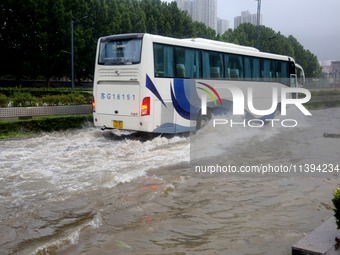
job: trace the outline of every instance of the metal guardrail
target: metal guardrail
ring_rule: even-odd
[[[67,115],[71,115],[92,114],[92,105],[77,105],[75,106],[57,106],[35,107],[16,107],[0,108],[0,120],[4,120],[9,119],[27,117],[25,118],[33,117],[48,116]]]
[[[0,120],[8,120],[22,118],[28,118],[44,116],[70,115],[92,114],[92,105],[77,105],[75,106],[56,106],[34,107],[16,107],[0,108]],[[313,96],[311,100],[320,100],[339,99],[340,95],[333,96]]]

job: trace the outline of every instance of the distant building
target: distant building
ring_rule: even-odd
[[[234,29],[235,29],[240,25],[243,23],[250,23],[256,25],[257,25],[257,14],[250,14],[249,10],[245,11],[243,11],[241,12],[241,16],[238,16],[234,18]],[[262,25],[263,16],[264,15],[260,14],[260,25]]]
[[[229,29],[229,22],[228,20],[220,19],[218,17],[217,26],[217,34],[221,35],[225,34],[223,33]]]
[[[322,68],[322,73],[328,82],[331,78],[331,76],[332,70],[331,65],[323,65],[321,66]]]
[[[218,30],[217,11],[217,0],[176,0],[178,8],[183,9],[181,10],[186,10],[193,20],[204,23],[207,26],[215,30],[216,31]]]
[[[332,61],[331,64],[331,82],[334,83],[340,83],[340,61]]]
[[[322,68],[322,73],[324,78],[326,78],[326,81],[332,85],[333,86],[339,86],[340,88],[340,61],[336,61],[328,60],[329,61],[324,61],[320,62],[320,64]]]

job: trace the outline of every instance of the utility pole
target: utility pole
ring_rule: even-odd
[[[256,43],[255,48],[257,48],[258,50],[259,46],[259,36],[260,20],[260,16],[261,4],[261,0],[255,0],[258,1],[257,16],[257,23],[256,38]]]
[[[74,58],[73,41],[73,28],[74,22],[75,21],[71,20],[71,78],[72,90],[74,90]]]

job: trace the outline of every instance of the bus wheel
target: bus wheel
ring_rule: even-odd
[[[198,130],[206,126],[209,121],[210,121],[212,117],[212,114],[209,110],[206,115],[201,115],[200,113],[196,123],[196,130]]]

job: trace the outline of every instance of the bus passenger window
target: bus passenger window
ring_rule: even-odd
[[[231,79],[239,79],[240,77],[239,69],[233,68],[235,69],[231,69],[230,71],[230,75]]]
[[[175,62],[176,74],[176,78],[186,78],[185,67],[185,48],[179,47],[175,47]]]
[[[206,78],[219,79],[224,77],[224,66],[223,55],[220,53],[209,51],[202,51],[203,78]]]
[[[243,79],[244,75],[243,74],[244,69],[243,66],[243,57],[238,55],[228,54],[226,54],[225,57],[225,65],[227,73],[225,74],[227,75],[229,75],[225,77],[232,79]]]
[[[251,69],[252,71],[252,58],[250,57],[244,57],[244,78],[248,80],[251,80],[252,76]]]
[[[209,52],[210,68],[210,77],[213,78],[217,79],[222,78],[224,77],[223,72],[223,55],[219,53],[215,52]]]
[[[269,78],[271,78],[270,65],[271,65],[270,60],[266,59],[262,59],[262,67],[261,74],[264,81],[268,81],[272,80]]]
[[[224,75],[225,79],[230,79],[231,77],[231,73],[229,63],[229,56],[230,55],[226,54],[225,53],[224,58],[225,73]]]
[[[185,72],[185,68],[184,64],[176,64],[176,78],[186,78]]]
[[[280,82],[286,85],[289,85],[289,77],[288,72],[289,74],[288,67],[288,62],[286,62],[280,61],[279,63],[278,61],[278,65],[277,67],[279,74],[279,82]]]
[[[276,74],[276,67],[275,65],[276,61],[274,60],[270,60],[270,79],[271,81],[275,81],[276,79],[275,80]]]
[[[155,77],[174,77],[174,55],[173,53],[174,51],[172,46],[169,46],[155,43],[154,46],[154,73]]]
[[[210,78],[210,67],[209,52],[206,51],[202,51],[202,64],[203,78]]]
[[[198,50],[188,48],[180,47],[175,47],[175,51],[176,71],[176,77],[179,78],[196,78],[200,77],[200,72],[201,74],[200,67],[200,55]]]
[[[210,74],[211,78],[221,78],[220,71],[220,67],[211,67],[210,70]]]
[[[253,58],[252,76],[252,79],[255,80],[260,80],[260,71],[261,67],[260,64],[260,59],[258,58]]]

